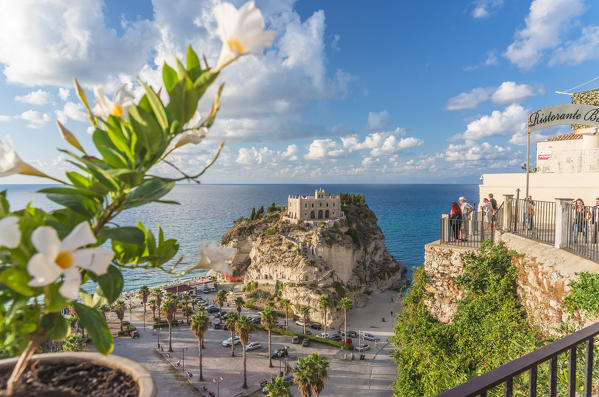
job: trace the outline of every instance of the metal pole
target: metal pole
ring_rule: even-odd
[[[160,349],[160,327],[158,327],[158,332],[157,336],[158,334],[157,341],[157,348]]]
[[[185,360],[184,362],[185,358],[185,352],[186,348],[182,348],[182,369],[183,373],[185,370]]]
[[[529,183],[530,163],[530,130],[531,129],[527,128],[527,163],[526,168],[527,166],[526,173],[526,199],[528,199],[529,193]]]

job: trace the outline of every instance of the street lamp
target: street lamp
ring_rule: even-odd
[[[156,329],[158,330],[157,337],[157,348],[160,349],[160,332],[161,328],[159,327]]]
[[[182,369],[184,373],[185,370],[185,352],[188,348],[187,347],[183,347],[182,350]]]
[[[221,396],[220,395],[220,389],[219,391],[220,384],[223,380],[223,378],[224,377],[220,376],[212,379],[213,383],[216,383],[217,385],[217,397]]]

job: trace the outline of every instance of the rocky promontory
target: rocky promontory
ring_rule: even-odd
[[[407,284],[406,268],[390,254],[385,246],[385,238],[377,223],[376,215],[364,202],[355,203],[342,203],[343,217],[333,220],[298,221],[287,217],[286,208],[271,206],[266,214],[253,215],[253,219],[239,219],[234,226],[223,235],[221,245],[237,249],[231,264],[233,276],[244,276],[246,283],[257,282],[262,293],[289,299],[295,312],[299,306],[310,306],[310,319],[322,323],[323,317],[318,304],[319,296],[328,294],[333,304],[327,315],[327,324],[338,326],[343,321],[343,312],[335,306],[342,297],[348,297],[358,306],[362,296],[390,288],[400,288]]]

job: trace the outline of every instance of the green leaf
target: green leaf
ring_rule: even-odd
[[[42,318],[42,325],[45,329],[49,331],[49,335],[50,339],[57,341],[61,341],[68,335],[69,325],[66,319],[61,315],[63,314],[58,314],[56,317],[52,318],[48,315],[44,315]]]
[[[171,91],[175,84],[178,80],[177,72],[165,62],[163,66],[163,68],[162,72],[164,84],[169,95]]]
[[[10,212],[9,208],[9,204],[6,197],[6,190],[0,192],[0,215],[3,216],[8,215]]]
[[[30,296],[34,296],[34,291],[28,284],[31,278],[25,269],[9,268],[0,273],[0,283],[4,284],[21,295]]]
[[[125,154],[119,152],[119,151],[111,140],[106,132],[100,129],[96,129],[92,136],[95,146],[102,156],[103,160],[110,166],[114,168],[125,168],[129,166]]]
[[[157,178],[146,181],[131,192],[124,202],[125,208],[129,208],[141,205],[150,201],[154,201],[159,199],[168,193],[173,188],[175,184],[173,181],[167,182]]]
[[[101,313],[96,309],[84,305],[74,301],[73,305],[82,326],[86,329],[94,344],[94,345],[99,352],[105,355],[111,353],[114,347],[113,338],[105,319]]]
[[[99,234],[109,239],[131,244],[142,245],[144,244],[145,237],[143,231],[142,231],[136,227],[130,226],[125,227],[120,227],[109,229],[102,229]]]
[[[142,83],[145,89],[146,96],[150,104],[155,117],[163,131],[166,131],[168,128],[168,122],[167,117],[163,103],[153,89],[143,82]]]
[[[96,275],[91,272],[88,273],[92,279],[98,283],[98,287],[95,293],[107,298],[109,303],[113,303],[118,298],[122,291],[124,283],[122,275],[120,271],[114,265],[110,265],[107,270],[107,273],[100,276]]]
[[[43,193],[47,194],[52,193],[58,194],[77,195],[77,194],[86,196],[92,198],[101,198],[103,195],[97,192],[93,191],[89,189],[76,187],[77,188],[59,187],[52,187],[48,188],[41,189],[36,192]]]
[[[47,195],[48,199],[84,216],[89,217],[93,216],[96,209],[93,201],[81,196],[70,194],[58,194],[52,193]]]
[[[63,309],[67,307],[72,301],[62,296],[59,291],[60,285],[55,283],[48,286],[49,291],[48,296],[45,297],[46,306],[49,312],[59,312]]]
[[[133,105],[129,107],[130,122],[133,128],[134,133],[136,134],[139,140],[139,142],[147,152],[143,154],[141,150],[136,150],[136,153],[143,157],[147,157],[151,158],[161,152],[165,143],[163,131],[153,115],[138,107]]]

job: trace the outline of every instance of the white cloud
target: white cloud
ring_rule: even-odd
[[[474,3],[474,7],[471,14],[473,18],[483,18],[490,17],[491,13],[495,11],[503,5],[503,0],[476,0]]]
[[[84,122],[88,120],[88,117],[84,107],[82,104],[71,102],[66,102],[62,110],[54,110],[58,120],[62,123],[66,123],[68,119]]]
[[[566,42],[566,43],[555,51],[549,63],[551,65],[562,63],[573,64],[577,64],[587,60],[594,59],[599,57],[599,26],[588,26],[583,28],[581,36],[575,40]]]
[[[66,101],[68,98],[70,94],[70,90],[66,88],[60,87],[58,91],[59,91],[59,97],[64,101]]]
[[[513,104],[504,109],[504,111],[495,110],[489,115],[485,115],[478,119],[469,123],[465,131],[461,134],[454,137],[469,140],[477,140],[493,136],[507,136],[516,134],[527,131],[527,112],[522,106]]]
[[[262,164],[267,162],[273,155],[273,151],[265,147],[259,149],[253,148],[242,148],[238,150],[238,155],[236,161],[237,163],[246,165],[257,164]]]
[[[287,159],[290,161],[294,161],[298,160],[298,155],[297,157],[298,150],[298,146],[295,144],[290,144],[292,145],[288,145],[286,150],[282,155],[282,157]]]
[[[530,7],[530,12],[526,19],[526,26],[522,29],[516,32],[514,42],[509,45],[504,55],[512,62],[522,69],[529,70],[538,63],[543,56],[544,51],[557,47],[561,42],[563,35],[572,24],[572,19],[580,15],[583,11],[583,4],[582,0],[534,0]]]
[[[479,144],[475,142],[467,140],[464,144],[450,144],[445,153],[445,160],[452,162],[459,162],[486,161],[500,159],[505,159],[510,153],[510,148],[497,145],[492,145],[486,142]]]
[[[45,85],[71,86],[73,76],[77,76],[83,84],[103,83],[109,73],[136,73],[141,67],[152,46],[151,34],[153,29],[148,21],[132,22],[123,21],[124,33],[120,34],[106,26],[103,13],[103,2],[95,0],[82,0],[74,2],[66,0],[58,0],[50,2],[41,2],[33,0],[3,1],[0,16],[0,62],[4,64],[3,72],[9,83],[20,83],[28,86]]]
[[[498,59],[496,53],[494,50],[492,51],[487,52],[487,56],[485,60],[478,64],[471,66],[465,66],[463,69],[466,71],[470,71],[475,70],[481,67],[489,66],[493,66],[498,64]]]
[[[399,139],[396,137],[397,129],[393,132],[384,132],[368,134],[363,141],[360,141],[357,136],[349,136],[341,138],[343,148],[349,153],[361,150],[370,150],[370,155],[374,157],[393,154],[399,151],[419,146],[423,144],[423,140],[413,137],[407,137]]]
[[[529,85],[525,84],[518,84],[512,81],[507,81],[502,83],[492,95],[492,102],[498,104],[502,104],[517,103],[524,100],[537,94],[537,90]]]
[[[461,93],[456,96],[449,99],[446,104],[445,108],[448,110],[454,110],[471,109],[476,107],[480,103],[488,100],[490,96],[494,89],[492,88],[482,88],[481,87],[472,89],[470,92],[465,92]]]
[[[369,112],[368,115],[367,129],[370,131],[377,131],[386,130],[390,128],[394,125],[395,121],[391,114],[386,110],[379,112]]]
[[[309,160],[318,160],[323,159],[329,157],[335,157],[340,156],[344,152],[338,143],[331,139],[327,138],[325,139],[315,139],[309,146],[308,153],[303,157]]]
[[[52,94],[48,92],[41,89],[39,89],[22,96],[15,96],[15,100],[19,102],[26,103],[39,106],[45,105],[53,102],[54,98]]]
[[[33,128],[39,128],[43,126],[52,119],[50,117],[48,114],[32,110],[28,110],[24,112],[19,116],[15,117],[29,122],[28,127]]]

